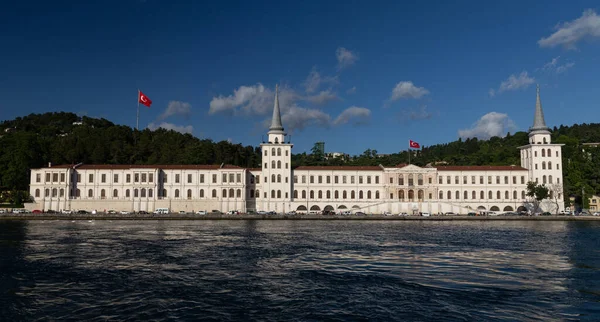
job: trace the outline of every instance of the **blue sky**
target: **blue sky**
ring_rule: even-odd
[[[406,150],[409,138],[425,145],[450,142],[461,136],[485,138],[526,129],[532,124],[535,102],[535,84],[539,82],[548,126],[598,121],[600,66],[600,5],[595,1],[501,1],[433,1],[416,3],[393,1],[308,1],[292,4],[281,1],[223,1],[208,4],[198,1],[123,0],[119,1],[32,1],[7,3],[0,13],[0,119],[5,120],[34,113],[69,111],[95,117],[104,117],[115,123],[135,126],[137,88],[141,89],[154,102],[151,108],[140,107],[140,127],[167,127],[217,141],[226,140],[247,145],[258,145],[271,117],[275,84],[279,83],[284,126],[292,136],[295,153],[309,151],[315,141],[325,141],[326,151],[359,154],[369,148],[385,154]]]

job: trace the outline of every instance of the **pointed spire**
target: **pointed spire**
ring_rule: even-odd
[[[269,129],[269,133],[278,132],[283,132],[284,129],[282,125],[281,118],[279,103],[278,98],[278,85],[276,85],[276,91],[275,96],[274,107],[271,125]]]
[[[538,83],[537,88],[536,106],[533,125],[530,129],[530,131],[548,131],[548,128],[545,122],[542,106],[540,96],[540,90],[539,85]]]

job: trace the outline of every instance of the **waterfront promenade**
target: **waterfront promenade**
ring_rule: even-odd
[[[20,214],[6,213],[0,215],[0,220],[317,220],[364,221],[374,220],[381,221],[600,221],[600,216],[474,216],[458,215],[448,216],[444,215],[424,217],[426,216],[388,216],[377,214],[361,216],[352,215],[348,216],[340,215],[269,215],[247,214],[230,215],[226,214],[210,214],[206,215],[186,214],[100,214],[68,214],[52,213],[54,214],[42,213],[34,214],[30,213]]]

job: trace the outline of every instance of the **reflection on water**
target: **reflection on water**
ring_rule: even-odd
[[[0,283],[1,317],[10,320],[123,320],[173,319],[194,320],[398,320],[465,320],[472,321],[509,320],[532,321],[599,320],[600,312],[600,225],[596,223],[566,222],[471,222],[205,221],[90,221],[37,221],[33,222],[0,222]]]

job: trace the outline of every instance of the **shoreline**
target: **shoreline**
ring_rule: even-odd
[[[131,221],[158,220],[314,220],[331,220],[348,221],[401,221],[600,221],[600,216],[433,216],[429,217],[415,216],[386,216],[382,215],[360,216],[337,216],[309,215],[223,215],[166,214],[147,214],[143,215],[135,214],[124,215],[118,214],[102,214],[100,215],[82,214],[0,214],[0,220],[127,220]]]

